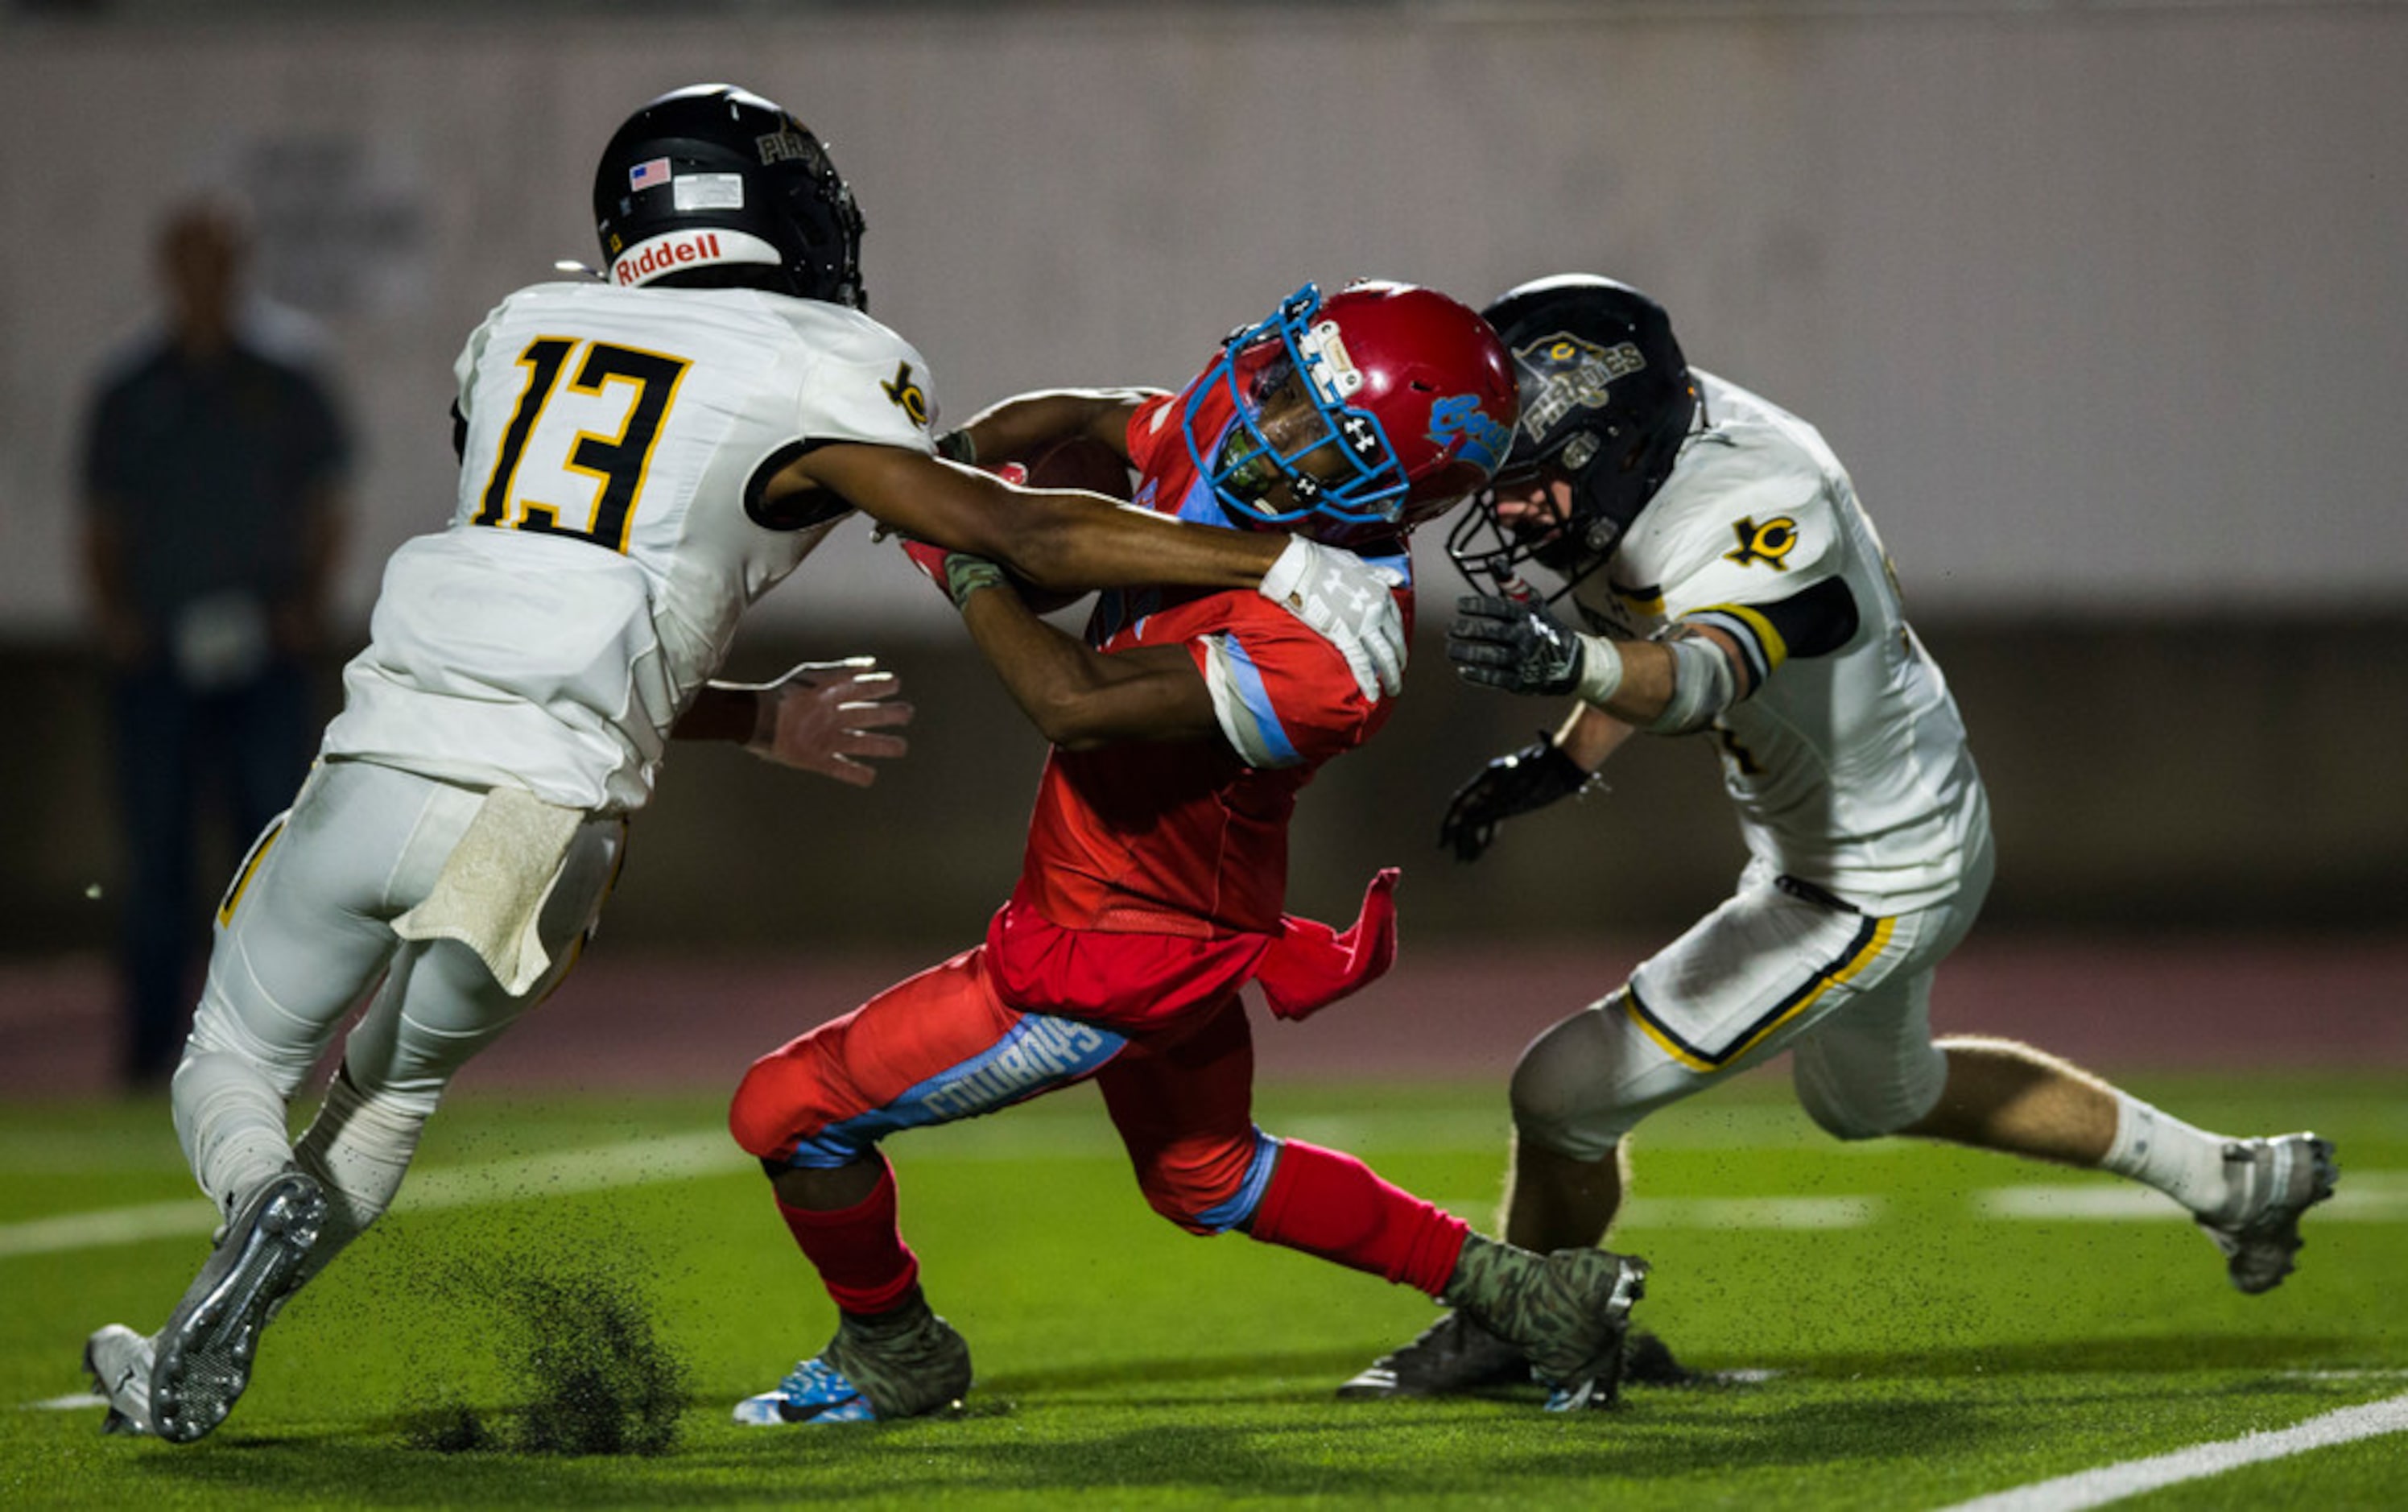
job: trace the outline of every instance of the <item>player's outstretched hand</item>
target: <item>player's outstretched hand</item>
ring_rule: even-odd
[[[774,681],[755,686],[759,713],[746,749],[768,761],[821,774],[852,785],[867,786],[875,781],[878,770],[868,760],[900,758],[909,748],[903,736],[885,732],[910,723],[914,707],[896,698],[900,683],[867,655],[832,662],[800,664]]]
[[[1373,566],[1354,554],[1300,537],[1292,537],[1281,555],[1258,584],[1260,594],[1290,611],[1339,650],[1353,672],[1365,700],[1376,702],[1383,690],[1392,696],[1400,692],[1407,652],[1402,617],[1391,590],[1405,580],[1396,570]]]
[[[1534,742],[1489,761],[1483,770],[1454,794],[1441,823],[1440,844],[1451,848],[1459,861],[1474,861],[1492,844],[1502,820],[1541,808],[1582,791],[1593,778],[1541,732]]]
[[[1484,595],[1466,595],[1457,599],[1455,618],[1448,630],[1446,650],[1461,679],[1521,694],[1558,695],[1570,691],[1578,684],[1584,652],[1580,636],[1539,604]]]

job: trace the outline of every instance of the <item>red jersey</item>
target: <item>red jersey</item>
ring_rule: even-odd
[[[1043,771],[1015,900],[1065,929],[1217,939],[1235,934],[1278,935],[1282,929],[1289,822],[1297,795],[1323,762],[1364,742],[1387,720],[1389,704],[1366,700],[1339,652],[1287,612],[1252,590],[1135,589],[1105,593],[1086,627],[1087,643],[1106,653],[1183,644],[1211,689],[1224,739],[1169,742],[1122,742],[1081,752],[1054,750]],[[1140,474],[1135,503],[1192,521],[1226,526],[1226,517],[1193,465],[1179,425],[1186,394],[1150,400],[1132,416],[1129,454]],[[1206,395],[1198,434],[1217,436],[1233,420],[1227,397],[1216,388]],[[1410,628],[1410,576],[1397,593]],[[1410,574],[1402,554],[1382,561]]]

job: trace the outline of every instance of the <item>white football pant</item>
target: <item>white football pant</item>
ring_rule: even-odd
[[[1641,964],[1623,987],[1548,1029],[1525,1050],[1512,1077],[1512,1099],[1518,1139],[1577,1160],[1601,1160],[1647,1114],[1789,1049],[1799,1101],[1817,1124],[1843,1140],[1892,1133],[1919,1120],[1936,1105],[1946,1082],[1946,1055],[1934,1045],[1928,1024],[1929,992],[1936,968],[1970,929],[1992,881],[1995,856],[1985,826],[1959,893],[1934,906],[1888,917],[1868,915],[1782,888],[1769,868],[1751,864],[1735,894],[1669,946]]]
[[[402,941],[390,922],[423,900],[483,800],[483,792],[365,761],[330,761],[318,766],[290,810],[263,833],[219,908],[206,986],[173,1087],[174,1123],[197,1182],[226,1214],[261,1183],[295,1160],[325,1186],[331,1213],[311,1262],[312,1274],[387,1208],[450,1077],[565,976],[598,913],[624,845],[624,819],[592,815],[577,827],[538,923],[551,966],[523,995],[509,995],[473,949],[451,940]],[[373,988],[373,996],[346,1040],[340,1073],[297,1147],[287,1142],[287,1106],[346,1016]]]

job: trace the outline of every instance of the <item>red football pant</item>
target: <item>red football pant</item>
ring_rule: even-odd
[[[1094,1077],[1150,1205],[1168,1219],[1199,1235],[1242,1228],[1256,1237],[1440,1294],[1468,1231],[1462,1221],[1382,1180],[1353,1157],[1262,1134],[1251,1118],[1253,1054],[1248,1016],[1236,995],[1161,1027],[1123,1032],[1050,1015],[1022,1014],[996,992],[979,947],[919,974],[754,1062],[733,1101],[729,1122],[738,1143],[757,1158],[827,1170],[875,1158],[877,1141],[894,1130],[982,1115]],[[899,1299],[917,1273],[896,1223],[891,1174],[870,1198],[852,1208],[794,1216],[789,1224],[840,1304],[863,1312],[865,1301]]]

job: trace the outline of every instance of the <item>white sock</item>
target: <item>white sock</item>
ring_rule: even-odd
[[[170,1085],[174,1124],[197,1183],[229,1220],[241,1201],[281,1172],[294,1159],[286,1130],[286,1100],[263,1071],[243,1057],[228,1052],[188,1049]]]
[[[2228,1219],[2245,1193],[2234,1191],[2227,1178],[2223,1151],[2228,1140],[2196,1128],[2120,1091],[2114,1094],[2118,1109],[2116,1131],[2100,1168],[2157,1188],[2199,1217]]]
[[[429,1112],[407,1100],[360,1093],[344,1074],[338,1074],[330,1086],[325,1102],[294,1148],[296,1163],[321,1182],[328,1200],[327,1219],[302,1275],[313,1276],[380,1217],[394,1200],[412,1159]]]

